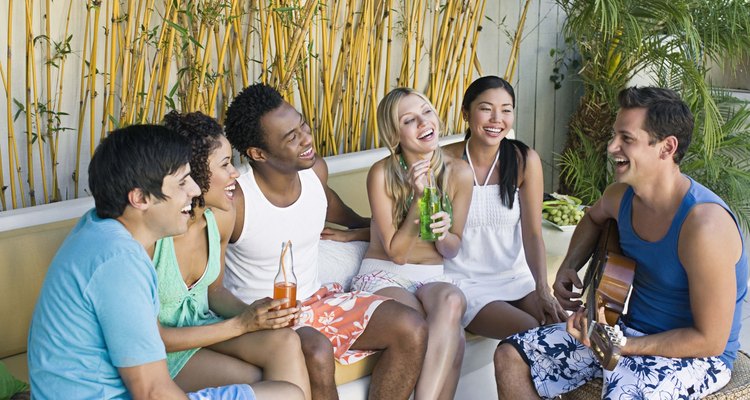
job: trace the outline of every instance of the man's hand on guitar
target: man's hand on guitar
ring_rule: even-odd
[[[603,368],[609,370],[613,370],[616,366],[621,356],[621,345],[625,344],[624,336],[619,329],[589,320],[589,315],[585,307],[582,307],[567,319],[566,329],[568,333],[580,342],[591,349],[594,355],[599,361]],[[604,306],[598,309],[598,315],[597,319],[601,321],[605,320]],[[591,334],[591,337],[588,333],[590,324],[594,324]]]
[[[573,314],[568,317],[566,327],[567,332],[577,340],[586,346],[591,348],[591,343],[587,333],[588,331],[589,322],[587,316],[587,311],[585,307],[579,307]]]
[[[548,287],[536,289],[532,294],[535,298],[537,310],[536,308],[534,315],[540,322],[543,325],[565,321],[568,317],[566,312],[560,305],[556,298],[553,296]]]
[[[558,271],[556,277],[553,287],[554,294],[560,305],[563,309],[571,311],[576,311],[581,307],[583,303],[580,299],[582,296],[581,290],[583,285],[575,269],[565,267],[561,267]],[[577,292],[573,290],[574,287],[580,290]]]

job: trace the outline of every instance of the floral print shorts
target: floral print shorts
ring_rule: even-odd
[[[567,333],[565,323],[560,323],[540,327],[508,337],[500,343],[513,344],[530,367],[531,376],[538,393],[542,398],[549,399],[573,390],[595,378],[603,378],[603,399],[623,400],[648,399],[670,400],[675,399],[698,399],[719,390],[727,384],[731,377],[731,372],[725,363],[717,357],[701,358],[670,358],[655,356],[623,356],[613,371],[603,370],[591,350],[579,342]],[[642,333],[618,323],[626,336],[644,336]]]
[[[375,352],[372,351],[358,351],[349,349],[364,331],[377,307],[390,298],[359,291],[345,292],[339,283],[329,283],[322,287],[311,296],[302,302],[301,314],[293,328],[312,327],[325,335],[332,342],[335,359],[340,363],[346,365],[360,360]]]

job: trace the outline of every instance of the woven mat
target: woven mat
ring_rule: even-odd
[[[731,379],[727,385],[718,392],[704,398],[710,400],[745,399],[750,399],[750,355],[740,350],[735,361]],[[563,400],[592,400],[601,398],[602,390],[602,383],[601,379],[596,379],[579,388],[562,396]]]

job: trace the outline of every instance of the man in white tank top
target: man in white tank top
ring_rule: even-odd
[[[271,295],[281,241],[292,240],[294,247],[294,268],[298,279],[297,298],[304,306],[295,328],[300,337],[307,364],[314,399],[338,399],[334,378],[334,358],[344,364],[359,360],[364,352],[382,349],[382,354],[373,372],[368,397],[372,399],[409,399],[420,371],[426,349],[426,323],[420,315],[410,308],[389,299],[367,293],[343,293],[339,284],[321,287],[318,279],[317,248],[326,221],[349,227],[369,226],[369,220],[356,214],[327,186],[328,171],[324,160],[315,155],[310,127],[303,116],[274,89],[263,84],[255,84],[245,89],[235,97],[227,112],[225,127],[227,136],[233,147],[249,160],[252,169],[239,178],[234,199],[236,214],[235,227],[227,250],[224,286],[246,302]]]

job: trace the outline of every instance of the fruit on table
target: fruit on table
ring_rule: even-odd
[[[561,195],[556,193],[552,193],[553,200],[548,200],[543,202],[543,210],[542,217],[550,222],[560,226],[571,225],[576,225],[584,215],[583,207],[581,205],[581,200],[573,196],[567,195]]]

